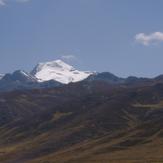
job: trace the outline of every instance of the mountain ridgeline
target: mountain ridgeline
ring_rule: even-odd
[[[2,92],[6,91],[19,90],[30,89],[47,88],[51,88],[60,86],[64,84],[67,84],[71,82],[75,82],[80,81],[88,77],[88,76],[93,73],[89,72],[79,71],[67,64],[60,60],[56,60],[50,62],[40,63],[29,73],[22,70],[19,70],[15,71],[11,74],[0,75],[0,91]]]
[[[98,73],[87,71],[80,71],[69,65],[60,60],[56,60],[50,62],[40,63],[29,73],[22,70],[17,70],[12,73],[4,74],[5,75],[0,74],[0,92],[11,91],[16,90],[35,89],[52,88],[75,82],[79,82],[83,80],[90,82],[95,81],[103,81],[113,85],[139,85],[162,82],[163,80],[163,76],[161,75],[157,77],[152,79],[146,78],[140,78],[129,76],[131,77],[125,78],[120,78],[109,72]]]

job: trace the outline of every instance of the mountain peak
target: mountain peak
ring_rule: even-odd
[[[40,82],[42,82],[50,80],[55,80],[62,83],[67,84],[67,83],[80,81],[86,78],[91,74],[93,73],[89,72],[86,72],[77,70],[72,66],[66,63],[61,60],[53,60],[55,61],[46,62],[37,64],[37,66],[32,70],[31,74],[38,78]]]

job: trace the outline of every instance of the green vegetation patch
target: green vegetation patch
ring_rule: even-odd
[[[131,106],[136,107],[148,109],[163,109],[163,101],[158,102],[160,103],[152,104],[146,104],[136,103]]]
[[[71,112],[56,112],[55,114],[54,112],[53,119],[51,120],[55,121],[59,120],[59,119],[64,117],[67,116],[71,115],[73,113]]]

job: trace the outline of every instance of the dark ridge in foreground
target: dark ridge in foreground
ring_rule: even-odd
[[[0,94],[0,162],[3,163],[87,163],[93,162],[98,163],[104,162],[115,163],[132,163],[156,162],[163,161],[163,99],[163,84],[158,78],[158,82],[154,81],[147,82],[143,81],[131,84],[132,78],[129,78],[130,84],[114,84],[101,80],[88,80],[55,88],[16,91]]]

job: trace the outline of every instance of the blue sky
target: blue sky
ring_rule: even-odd
[[[127,76],[131,75],[152,77],[163,73],[163,12],[162,8],[163,4],[163,0],[0,0],[0,73],[12,72],[17,69],[31,70],[37,63],[61,58],[72,64],[77,68],[83,70],[109,71],[120,76]]]

